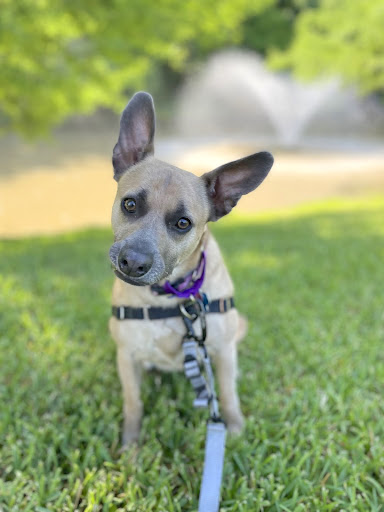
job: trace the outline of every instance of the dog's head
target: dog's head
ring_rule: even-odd
[[[115,240],[110,250],[110,257],[117,276],[132,285],[150,285],[158,282],[170,275],[176,266],[191,255],[198,247],[207,221],[215,221],[230,212],[242,195],[249,193],[261,184],[274,163],[271,153],[261,152],[224,165],[200,177],[153,158],[154,148],[155,114],[152,97],[148,93],[140,92],[133,96],[122,114],[119,138],[113,152],[114,177],[119,184],[112,212],[112,224]]]

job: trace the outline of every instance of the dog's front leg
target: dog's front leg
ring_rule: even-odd
[[[117,353],[118,370],[123,390],[123,402],[124,420],[122,438],[123,447],[138,440],[140,431],[142,412],[142,403],[140,399],[141,368],[135,363],[129,351],[123,347],[119,347]]]
[[[223,416],[229,432],[234,433],[239,433],[242,429],[244,421],[240,406],[237,390],[236,382],[237,372],[237,355],[236,342],[234,339],[229,343],[224,345],[214,354],[214,360],[217,371],[218,382],[219,388],[220,406],[223,412]]]

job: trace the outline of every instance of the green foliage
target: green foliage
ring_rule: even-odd
[[[384,51],[384,0],[276,0],[190,0],[183,2],[176,0],[104,0],[68,2],[64,0],[0,0],[0,104],[1,126],[3,130],[13,130],[31,137],[41,134],[73,114],[88,114],[100,106],[119,110],[133,91],[144,87],[166,98],[173,95],[173,89],[185,72],[187,63],[200,60],[213,50],[228,45],[237,44],[268,55],[273,68],[292,68],[299,77],[309,78],[339,74],[347,83],[356,84],[363,93],[383,90],[384,70],[382,63]]]
[[[92,112],[98,105],[120,109],[126,100],[125,89],[138,89],[143,86],[145,78],[157,62],[164,63],[175,69],[182,69],[192,48],[201,48],[205,51],[223,44],[235,41],[239,38],[239,27],[246,16],[255,14],[271,4],[272,0],[213,0],[209,2],[202,0],[190,0],[183,2],[176,0],[105,0],[68,2],[64,0],[0,0],[0,60],[1,64],[0,83],[0,106],[6,128],[30,135],[34,135],[49,128],[72,114]]]
[[[241,43],[245,47],[256,51],[263,55],[274,49],[286,49],[291,41],[294,33],[295,20],[299,13],[304,9],[317,4],[318,0],[276,0],[273,4],[262,12],[245,20],[243,27],[243,35]]]
[[[383,338],[382,284],[384,280],[384,200],[353,202],[332,202],[295,210],[287,215],[249,218],[231,216],[214,227],[236,284],[238,308],[249,317],[249,336],[239,345],[240,397],[247,420],[245,431],[240,437],[229,439],[226,453],[221,512],[274,511],[381,511],[384,503]],[[140,447],[118,455],[122,399],[115,363],[115,349],[107,331],[112,274],[109,268],[107,252],[112,239],[110,231],[95,230],[62,236],[2,242],[0,246],[0,309],[2,313],[0,337],[0,403],[0,508],[5,512],[34,511],[92,511],[179,512],[196,510],[203,458],[205,412],[191,410],[192,392],[183,374],[144,377],[143,396],[145,416]]]
[[[322,0],[318,8],[302,11],[297,20],[294,39],[289,49],[284,52],[271,52],[271,63],[273,67],[282,68],[287,67],[292,68],[298,77],[307,78],[327,76],[340,76],[347,84],[355,84],[363,94],[375,91],[384,91],[384,68],[383,64],[384,48],[384,0]]]

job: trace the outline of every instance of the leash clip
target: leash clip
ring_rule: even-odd
[[[191,295],[188,301],[184,302],[185,303],[180,303],[179,308],[183,318],[187,318],[192,321],[196,319],[198,315],[196,313],[192,314],[187,311],[186,306],[196,304],[197,300],[196,299],[193,295]]]
[[[189,299],[185,302],[180,304],[179,307],[182,318],[187,330],[186,338],[191,338],[198,342],[201,345],[203,345],[206,338],[207,331],[206,326],[206,315],[205,317],[206,309],[204,303],[201,299],[195,296],[191,295]],[[195,333],[194,323],[198,318],[200,322],[201,331],[201,335],[199,336]],[[193,311],[189,311],[188,308],[193,307]]]

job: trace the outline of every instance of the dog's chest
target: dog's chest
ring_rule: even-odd
[[[167,371],[181,370],[183,362],[182,339],[185,333],[185,328],[181,319],[177,318],[170,318],[163,320],[158,320],[149,322],[137,321],[118,321],[112,318],[110,324],[111,332],[119,346],[121,348],[129,353],[135,361],[146,366],[154,366],[160,369]]]
[[[182,370],[184,357],[182,346],[182,339],[186,333],[186,329],[181,318],[172,318],[147,322],[140,320],[134,320],[120,321],[112,317],[110,321],[110,328],[112,336],[118,344],[119,349],[123,350],[137,362],[147,367],[153,366],[164,371],[173,371]],[[237,314],[233,310],[225,315],[207,315],[207,329],[208,333],[206,344],[209,352],[213,353],[229,339],[233,337],[236,324]],[[197,325],[196,325],[197,334],[201,334]]]

